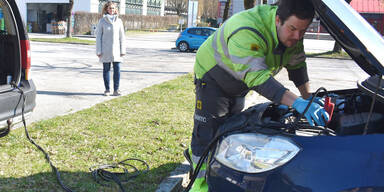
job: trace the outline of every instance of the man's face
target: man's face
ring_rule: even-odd
[[[276,22],[277,34],[280,41],[281,42],[287,47],[291,47],[295,45],[298,41],[302,39],[304,35],[307,28],[311,22],[311,20],[309,19],[305,19],[303,20],[298,18],[294,15],[288,17],[284,23],[283,25],[279,17],[280,16],[276,16]]]

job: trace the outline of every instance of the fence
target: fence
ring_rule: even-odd
[[[170,26],[178,23],[178,16],[155,16],[133,15],[121,15],[119,16],[122,20],[126,31],[127,30],[141,30],[162,29],[166,29]],[[102,16],[101,14],[97,13],[80,12],[76,12],[74,16],[75,20],[74,30],[74,34],[84,34],[92,32],[92,26],[97,25],[99,20]]]

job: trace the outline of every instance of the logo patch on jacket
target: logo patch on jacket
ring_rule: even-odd
[[[257,44],[251,44],[251,50],[254,51],[258,51],[259,47]]]
[[[197,100],[196,104],[196,108],[202,110],[202,101],[201,100]]]

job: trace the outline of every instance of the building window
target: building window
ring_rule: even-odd
[[[142,5],[143,0],[126,0],[126,4],[133,4]]]
[[[161,0],[147,0],[147,15],[160,15],[161,9]]]
[[[137,15],[142,15],[143,4],[143,0],[126,0],[125,13],[126,15],[130,14]]]

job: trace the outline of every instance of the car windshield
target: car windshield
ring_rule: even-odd
[[[215,31],[211,29],[203,29],[202,32],[203,30],[203,35],[205,36],[209,36]]]

